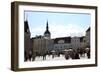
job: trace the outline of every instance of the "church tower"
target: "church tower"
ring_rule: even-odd
[[[30,51],[30,36],[31,34],[29,28],[28,20],[25,20],[24,23],[24,48],[25,46],[24,51],[24,61],[27,61],[29,59]]]
[[[51,33],[49,32],[48,21],[47,22],[46,27],[46,31],[44,32],[44,36],[46,39],[50,39],[51,37]]]

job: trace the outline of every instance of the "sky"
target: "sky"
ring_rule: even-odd
[[[77,37],[84,36],[86,32],[86,30],[90,27],[91,21],[91,16],[90,14],[82,13],[75,13],[59,12],[46,12],[40,11],[42,12],[36,11],[24,11],[24,20],[28,20],[29,28],[31,33],[31,37],[35,37],[37,35],[43,35],[46,29],[46,25],[48,21],[49,30],[51,34],[51,38],[63,37],[72,36],[70,37],[79,36]]]

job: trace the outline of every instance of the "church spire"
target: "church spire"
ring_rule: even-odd
[[[46,31],[44,32],[44,36],[48,38],[50,38],[50,34],[51,35],[49,31],[48,21],[47,20],[46,27]]]
[[[25,17],[25,21],[28,21],[28,15],[26,13]]]
[[[48,26],[48,22],[47,20],[46,30],[50,29],[49,28]]]
[[[48,25],[48,21],[47,20],[46,29],[46,30],[44,34],[50,34]]]
[[[28,15],[25,15],[24,27],[24,31],[28,33],[30,33],[29,28],[28,19]]]

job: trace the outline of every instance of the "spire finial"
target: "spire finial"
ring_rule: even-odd
[[[48,19],[47,22],[46,28],[48,31]]]
[[[26,13],[25,17],[25,21],[28,21],[28,15]]]

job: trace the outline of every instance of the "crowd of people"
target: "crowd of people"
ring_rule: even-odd
[[[88,48],[84,49],[79,49],[71,50],[65,53],[65,58],[67,59],[71,58],[72,59],[81,59],[81,57],[87,57],[89,60],[90,56],[90,49]]]
[[[58,52],[60,51],[55,51],[47,52],[40,54],[36,52],[32,53],[30,53],[28,59],[26,56],[25,58],[27,62],[27,60],[31,61],[35,61],[35,58],[38,57],[42,57],[42,60],[46,60],[47,56],[48,54],[48,56],[52,56],[52,59],[56,57],[60,57],[60,55],[63,55],[65,58],[67,60],[71,58],[72,59],[81,59],[81,57],[87,57],[89,60],[90,56],[90,49],[88,48],[84,49],[69,49],[65,51],[62,51]]]

